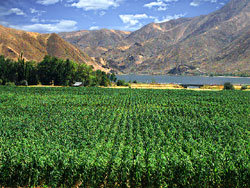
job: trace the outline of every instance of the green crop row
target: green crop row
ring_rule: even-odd
[[[135,187],[250,187],[250,92],[238,91],[220,91],[216,92],[206,91],[166,90],[108,89],[96,88],[40,88],[0,87],[0,186],[7,187],[30,187],[34,186],[51,187]]]

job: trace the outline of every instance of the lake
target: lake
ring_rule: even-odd
[[[151,82],[158,83],[164,83],[183,84],[192,84],[211,85],[222,85],[226,82],[229,82],[233,84],[250,84],[250,78],[248,77],[215,77],[195,76],[179,76],[161,75],[117,75],[118,80],[124,80],[128,82],[131,81],[131,82],[135,80],[138,82],[145,83],[153,83]]]

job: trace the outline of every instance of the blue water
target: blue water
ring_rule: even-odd
[[[246,77],[214,77],[194,76],[178,76],[160,75],[117,75],[118,80],[123,80],[127,81],[127,82],[136,80],[137,82],[146,83],[153,83],[151,82],[158,83],[164,83],[183,84],[193,84],[212,85],[222,85],[226,82],[229,82],[233,84],[249,84],[250,86],[250,78]]]

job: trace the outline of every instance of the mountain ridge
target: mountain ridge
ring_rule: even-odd
[[[250,23],[250,0],[232,0],[220,9],[207,15],[198,16],[193,18],[182,18],[161,23],[151,23],[136,31],[121,36],[115,40],[111,40],[120,33],[117,30],[114,35],[101,34],[100,30],[93,32],[88,30],[88,36],[95,38],[97,32],[98,36],[97,41],[91,41],[98,44],[98,41],[104,41],[102,45],[93,45],[90,43],[83,43],[88,39],[82,36],[82,48],[77,42],[73,44],[84,50],[92,51],[91,56],[102,59],[109,66],[120,73],[138,73],[159,74],[174,73],[173,70],[177,70],[179,66],[185,66],[188,68],[183,71],[176,74],[188,73],[192,74],[227,73],[236,73],[246,72],[250,73],[250,54],[244,53],[244,58],[236,58],[239,53],[245,48],[247,52],[250,47],[246,45],[242,46],[238,42],[242,36],[247,42]],[[234,53],[233,63],[228,57],[230,55],[224,56],[229,53]],[[66,39],[67,33],[59,34],[62,38]],[[239,45],[237,50],[232,46],[234,43]],[[74,32],[71,32],[71,39],[74,39]],[[108,41],[112,41],[108,46],[104,43]],[[223,71],[223,65],[225,68]]]

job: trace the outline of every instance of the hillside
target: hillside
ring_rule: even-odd
[[[124,44],[125,46],[126,42],[122,41],[131,33],[129,32],[114,30],[102,29],[100,30],[95,30],[91,31],[83,30],[75,32],[71,32],[67,33],[68,32],[58,34],[64,39],[71,43],[80,48],[93,57],[101,56],[102,54],[103,53],[108,51],[108,49]]]
[[[249,52],[250,48],[248,44],[249,40],[250,22],[250,0],[232,0],[221,9],[208,15],[205,15],[192,18],[182,18],[162,23],[151,23],[132,33],[120,34],[125,32],[118,31],[112,32],[110,30],[88,31],[81,32],[89,34],[79,34],[79,32],[66,33],[60,34],[66,40],[79,47],[84,50],[89,49],[91,56],[102,59],[109,66],[122,73],[136,73],[161,74],[170,73],[177,74],[188,73],[192,74],[219,73],[233,73],[250,72],[250,56]],[[110,40],[115,38],[118,40]],[[106,36],[109,32],[109,37]]]
[[[17,30],[0,26],[0,54],[3,54],[6,58],[17,59],[22,51],[26,60],[33,60],[38,62],[42,60],[45,55],[55,56],[56,57],[65,59],[69,59],[79,63],[85,63],[89,65],[93,65],[95,69],[100,69],[106,71],[110,71],[102,67],[102,65],[96,62],[86,54],[71,44],[62,39],[61,37],[56,34],[42,34]]]

